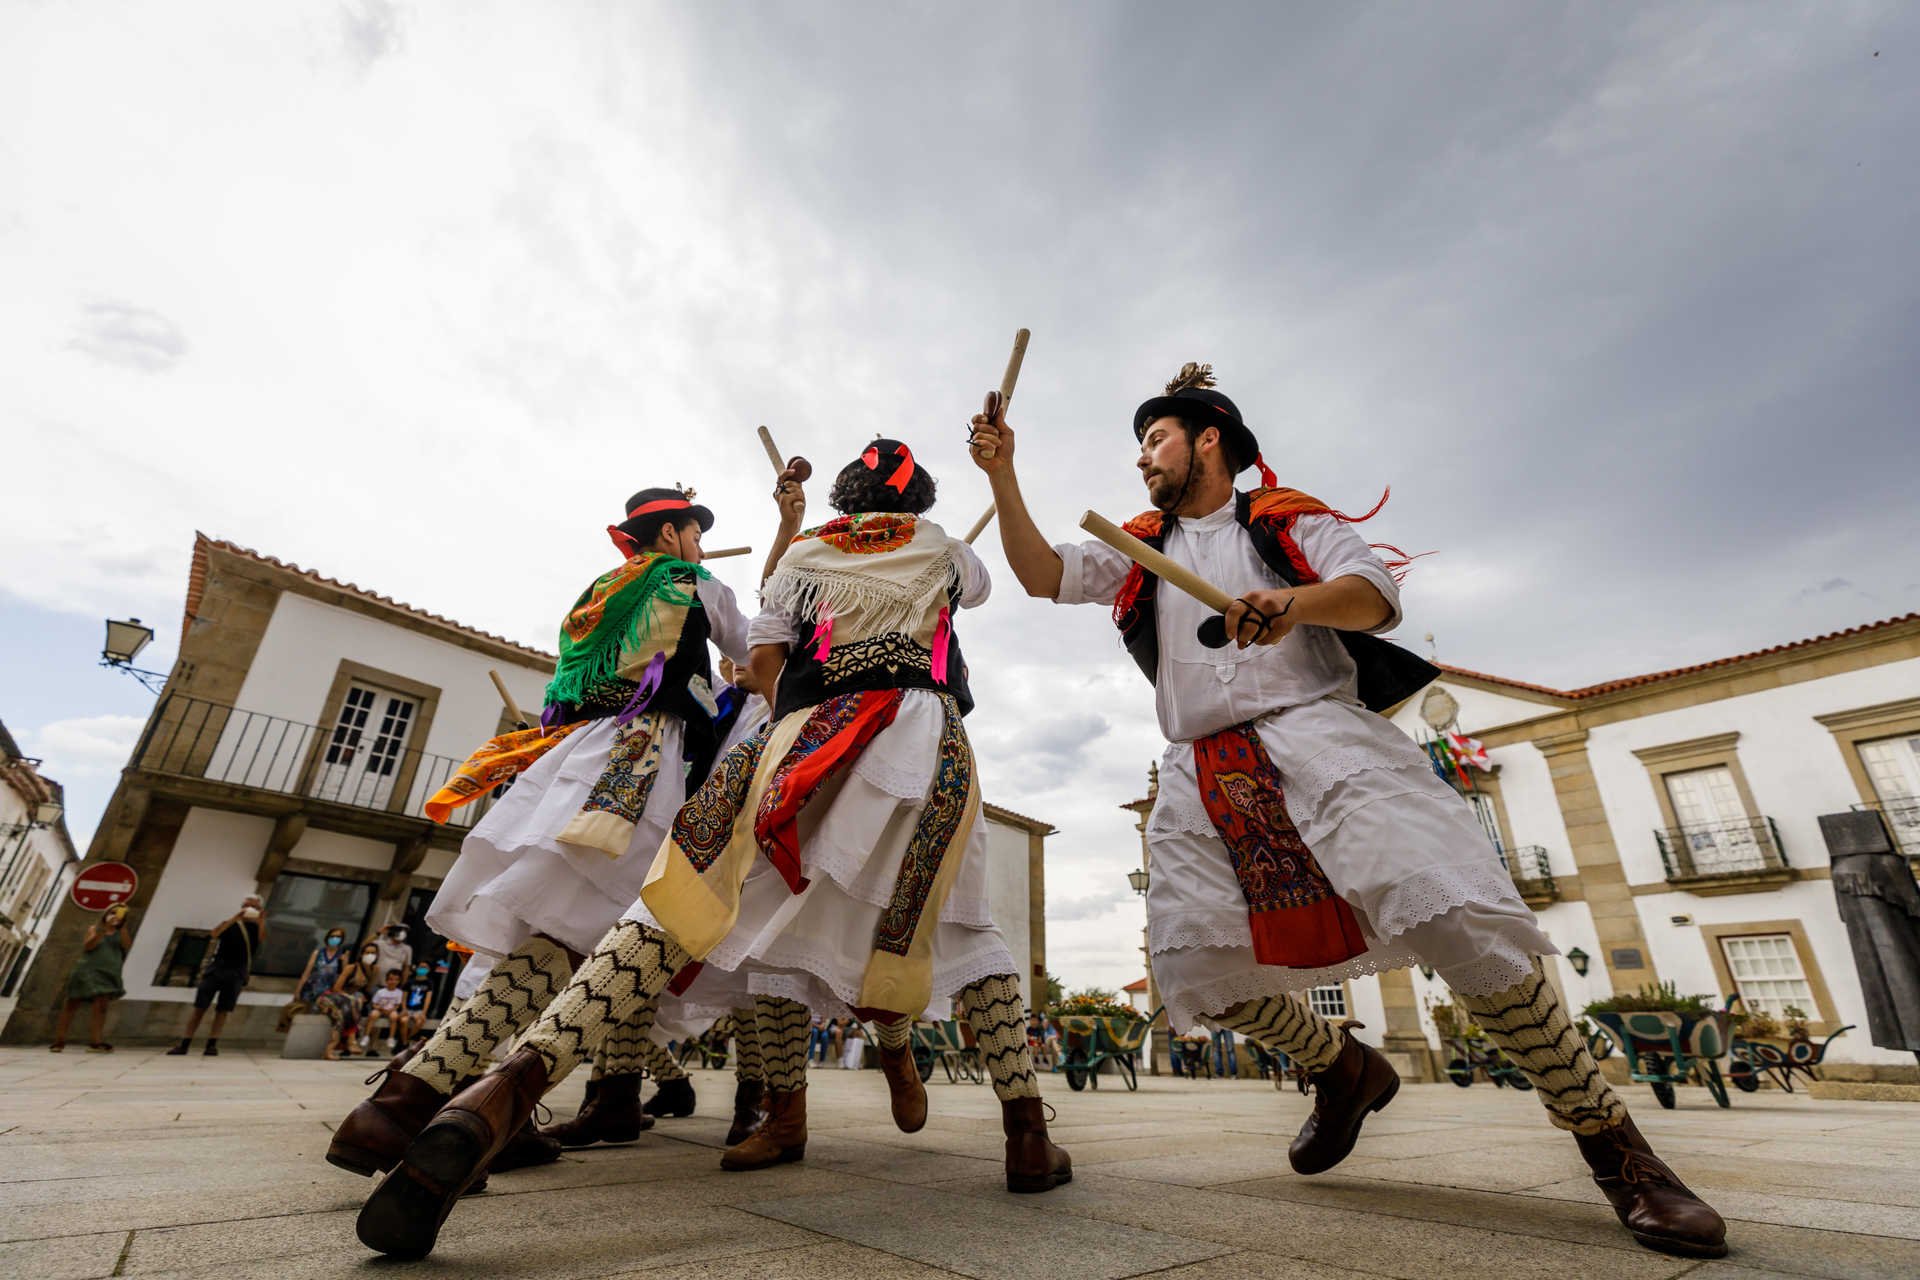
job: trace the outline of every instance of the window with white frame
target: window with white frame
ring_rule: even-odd
[[[399,763],[408,744],[418,704],[414,699],[357,682],[349,685],[323,754],[312,792],[317,797],[372,808],[385,808],[391,796]]]
[[[1858,743],[1859,758],[1868,773],[1874,792],[1902,851],[1920,854],[1920,735],[1900,735]]]
[[[1340,1019],[1348,1017],[1348,1005],[1344,986],[1340,983],[1310,988],[1307,994],[1309,1007],[1316,1013],[1328,1019]]]
[[[1748,1010],[1782,1016],[1788,1006],[1796,1006],[1810,1017],[1817,1016],[1812,990],[1791,935],[1783,933],[1720,938],[1720,945],[1736,989]]]

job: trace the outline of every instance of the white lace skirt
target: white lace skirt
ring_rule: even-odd
[[[1289,815],[1335,890],[1352,907],[1369,946],[1362,954],[1340,965],[1310,970],[1258,964],[1254,959],[1247,907],[1228,855],[1201,802],[1191,743],[1172,743],[1162,760],[1159,796],[1146,828],[1151,856],[1148,908],[1151,963],[1173,1027],[1185,1027],[1247,999],[1293,991],[1420,963],[1431,964],[1456,992],[1491,995],[1525,979],[1535,956],[1556,954],[1466,803],[1434,775],[1426,754],[1387,720],[1352,704],[1321,700],[1265,717],[1257,725],[1261,741],[1281,776]]]
[[[617,859],[595,849],[561,843],[555,837],[578,812],[607,765],[617,727],[611,716],[569,735],[520,776],[466,838],[425,919],[431,929],[480,952],[505,955],[539,932],[580,953],[588,953],[638,895],[654,855],[685,798],[682,721],[677,717],[661,717],[661,767],[626,851]]]
[[[797,1000],[824,1016],[848,1016],[865,974],[874,938],[934,777],[943,711],[937,694],[909,690],[892,724],[880,732],[842,779],[821,789],[799,818],[801,861],[809,886],[796,896],[767,860],[760,858],[742,887],[739,919],[733,931],[716,947],[685,994],[688,1007],[717,1015],[763,994]],[[948,1017],[947,999],[982,977],[1018,973],[1013,958],[990,914],[985,818],[978,819],[964,846],[947,853],[963,860],[937,921],[933,950],[933,1003],[929,1016]],[[637,895],[625,918],[659,926]]]

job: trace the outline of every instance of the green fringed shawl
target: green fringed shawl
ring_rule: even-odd
[[[623,653],[649,640],[655,620],[654,604],[693,605],[697,583],[712,576],[700,566],[656,552],[643,552],[596,580],[581,596],[561,626],[557,671],[545,689],[545,704],[582,701],[588,691],[616,677]],[[694,582],[684,583],[676,579],[690,575]]]

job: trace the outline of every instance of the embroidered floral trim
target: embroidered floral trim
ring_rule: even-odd
[[[1152,953],[1188,948],[1213,947],[1252,949],[1252,937],[1247,915],[1244,910],[1233,912],[1212,910],[1176,913],[1155,913],[1149,921],[1149,948]]]
[[[850,982],[825,971],[816,949],[806,945],[781,939],[768,946],[760,956],[743,957],[729,965],[710,955],[708,963],[717,963],[723,968],[749,965],[748,984],[752,994],[779,996],[811,1005],[816,1012],[823,1012],[815,1001],[822,992],[806,979],[810,977],[849,1009],[857,998],[864,972],[852,974]],[[990,943],[961,957],[936,957],[932,985],[936,998],[943,994],[950,998],[981,979],[1017,972],[1011,953],[998,933],[992,933]],[[793,970],[787,974],[768,970]]]
[[[1375,771],[1386,774],[1409,773],[1431,777],[1431,764],[1422,756],[1397,758],[1367,746],[1348,746],[1324,752],[1308,761],[1291,780],[1288,803],[1297,823],[1304,827],[1314,822],[1338,784],[1359,774]],[[1408,791],[1425,795],[1427,788],[1408,786]]]
[[[1170,792],[1163,791],[1149,817],[1147,831],[1149,835],[1183,833],[1218,836],[1211,819],[1197,799],[1190,803],[1183,795],[1173,799]]]

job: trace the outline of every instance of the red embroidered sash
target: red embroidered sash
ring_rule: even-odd
[[[1255,959],[1262,964],[1308,969],[1332,966],[1361,955],[1367,947],[1352,909],[1337,895],[1286,812],[1282,780],[1251,724],[1239,725],[1194,742],[1200,797],[1227,850],[1248,905]]]

